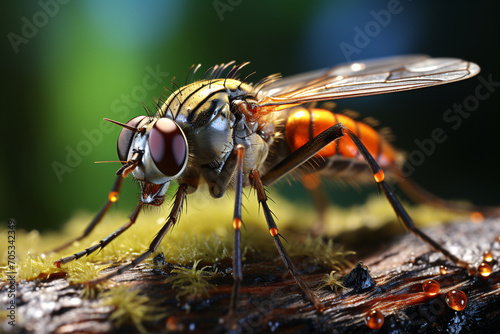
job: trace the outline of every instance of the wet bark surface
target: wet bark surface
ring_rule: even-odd
[[[374,331],[367,326],[365,318],[374,309],[384,315],[384,323],[377,333],[499,332],[500,324],[500,270],[497,261],[490,262],[494,272],[486,278],[479,275],[469,275],[466,269],[456,267],[415,237],[408,234],[367,247],[357,259],[363,261],[370,271],[355,272],[361,280],[351,279],[344,282],[348,287],[334,291],[328,287],[319,287],[322,280],[331,269],[307,266],[307,259],[294,259],[303,279],[311,286],[325,307],[324,313],[317,312],[288,274],[279,259],[271,260],[247,259],[243,269],[244,277],[238,309],[236,331],[228,330],[222,321],[228,310],[232,286],[229,261],[217,264],[219,268],[229,268],[224,275],[211,281],[216,286],[208,290],[210,296],[195,300],[185,297],[177,298],[178,293],[165,279],[170,276],[170,264],[153,269],[150,265],[141,265],[113,279],[112,285],[125,286],[146,296],[156,318],[143,319],[141,324],[149,332],[165,332],[222,333],[226,332],[257,333],[264,332],[287,333],[309,333],[314,332],[337,333],[369,333]],[[2,319],[1,331],[12,333],[137,333],[140,328],[131,320],[119,322],[110,318],[116,307],[102,305],[100,293],[94,299],[82,298],[83,285],[70,285],[63,277],[17,283],[17,303],[16,326],[11,326]],[[482,261],[484,251],[491,250],[495,259],[500,258],[500,245],[495,241],[500,232],[500,220],[488,220],[478,224],[464,222],[431,228],[426,231],[460,258],[477,265]],[[467,306],[461,311],[455,311],[447,305],[446,296],[450,290],[462,290],[467,298]],[[422,283],[431,278],[440,284],[440,292],[433,297],[422,291]],[[2,305],[6,299],[6,288],[3,282],[1,297]],[[443,276],[440,272],[440,265],[448,266],[448,273]],[[373,283],[366,283],[370,276]]]

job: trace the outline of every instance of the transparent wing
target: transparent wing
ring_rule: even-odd
[[[408,56],[401,56],[344,64],[336,67],[306,73],[275,81],[260,88],[256,91],[258,108],[272,110],[268,107],[300,104],[310,102],[379,94],[402,91],[438,85],[466,79],[476,75],[480,70],[479,66],[474,63],[454,58],[433,58],[423,55],[412,55]]]

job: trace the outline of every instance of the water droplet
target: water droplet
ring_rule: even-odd
[[[443,265],[440,266],[440,271],[441,275],[446,275],[448,272],[448,267],[447,267]]]
[[[179,320],[177,317],[171,316],[173,317],[169,317],[166,322],[166,329],[169,331],[181,331],[185,328],[184,327],[180,322],[179,324]]]
[[[469,264],[467,268],[467,272],[469,276],[476,276],[477,274],[477,267],[471,264]]]
[[[492,262],[493,260],[493,255],[491,251],[485,251],[483,254],[483,258],[485,262]]]
[[[382,326],[384,322],[384,317],[382,313],[380,311],[376,310],[372,310],[365,318],[367,326],[371,329],[380,329]]]
[[[440,289],[440,287],[439,283],[434,280],[425,280],[427,281],[423,282],[422,287],[423,291],[430,296],[433,296],[438,294]]]
[[[491,266],[487,263],[486,262],[482,262],[478,267],[478,271],[480,275],[484,277],[488,277],[492,272]]]
[[[464,292],[460,290],[450,290],[446,295],[446,301],[449,307],[455,310],[456,311],[461,311],[466,307],[467,303],[467,298]]]
[[[484,219],[484,215],[482,213],[478,212],[472,212],[470,216],[472,222],[475,223],[481,223]]]

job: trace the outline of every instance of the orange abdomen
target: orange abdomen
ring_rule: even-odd
[[[395,163],[396,155],[394,148],[381,137],[380,134],[371,127],[361,122],[356,121],[351,118],[341,114],[337,114],[325,109],[299,107],[294,109],[292,113],[288,116],[285,131],[286,140],[292,152],[303,146],[306,142],[335,124],[341,123],[346,127],[356,134],[379,164],[383,166],[391,165]],[[353,142],[348,138],[344,137],[325,146],[316,156],[327,159],[337,155],[347,158],[363,159]]]

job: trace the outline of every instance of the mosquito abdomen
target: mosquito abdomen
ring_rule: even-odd
[[[374,129],[368,125],[362,122],[356,121],[346,115],[335,113],[325,109],[315,108],[297,107],[292,110],[287,118],[285,128],[285,137],[289,147],[290,151],[294,152],[308,141],[327,129],[336,124],[341,123],[352,131],[359,137],[368,150],[376,160],[380,166],[391,169],[397,164],[398,156],[398,152]],[[353,142],[348,138],[342,138],[327,145],[319,152],[315,156],[316,163],[314,165],[316,171],[322,171],[322,174],[334,174],[342,172],[342,174],[363,173],[367,167]]]

